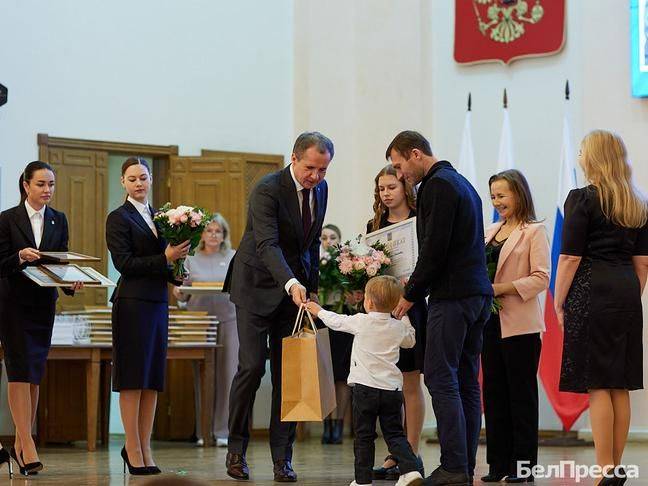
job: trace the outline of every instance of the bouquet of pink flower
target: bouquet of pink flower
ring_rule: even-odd
[[[339,271],[342,277],[342,285],[346,291],[351,291],[364,290],[365,286],[369,279],[375,276],[384,274],[391,264],[390,255],[384,244],[377,242],[370,246],[361,242],[361,237],[359,236],[354,240],[346,243],[340,247],[337,259]]]
[[[175,246],[185,241],[190,240],[190,248],[189,255],[193,255],[200,241],[205,227],[209,222],[211,218],[209,214],[203,209],[195,207],[181,205],[173,209],[170,203],[166,203],[154,216],[154,221],[158,224],[161,234],[168,243]],[[173,274],[176,279],[180,280],[185,277],[184,259],[177,259],[173,265]]]

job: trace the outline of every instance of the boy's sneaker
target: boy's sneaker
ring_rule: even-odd
[[[423,484],[423,478],[421,474],[417,471],[413,471],[408,473],[407,473],[400,476],[395,486],[419,486]]]

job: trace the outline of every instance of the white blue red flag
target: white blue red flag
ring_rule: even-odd
[[[588,396],[584,394],[578,394],[559,391],[563,341],[563,334],[559,327],[554,307],[554,296],[556,272],[561,248],[561,237],[564,218],[563,207],[569,191],[577,187],[577,181],[574,157],[567,114],[565,114],[563,125],[563,139],[561,153],[561,162],[559,178],[556,217],[551,248],[551,272],[550,287],[546,293],[545,308],[545,316],[546,333],[544,334],[539,368],[539,374],[549,401],[561,421],[565,431],[569,431],[577,419],[588,408]]]

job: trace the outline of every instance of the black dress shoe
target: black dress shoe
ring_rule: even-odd
[[[505,473],[498,473],[488,472],[490,473],[480,478],[482,482],[499,482],[507,476],[507,474]]]
[[[468,486],[472,484],[470,476],[466,473],[455,473],[447,471],[440,466],[432,472],[432,474],[425,479],[423,484],[430,486]]]
[[[147,466],[148,471],[150,475],[160,474],[161,472],[161,470],[156,466]]]
[[[245,457],[241,454],[234,453],[228,452],[226,458],[226,471],[228,475],[234,479],[241,480],[249,480],[249,469]]]
[[[534,482],[534,477],[535,476],[531,475],[527,477],[522,477],[514,475],[508,475],[505,479],[506,484],[507,483],[519,483],[530,482]]]
[[[274,462],[273,472],[274,474],[274,481],[279,482],[297,482],[297,475],[292,468],[291,462],[287,460],[278,460]]]

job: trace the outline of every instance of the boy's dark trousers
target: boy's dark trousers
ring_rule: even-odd
[[[359,484],[368,484],[372,482],[372,472],[375,456],[376,420],[380,420],[381,429],[390,453],[397,458],[401,475],[418,470],[417,459],[404,433],[402,422],[402,415],[403,397],[401,391],[377,389],[363,385],[357,384],[353,388],[353,420],[355,435],[354,445],[355,463],[355,481]]]

